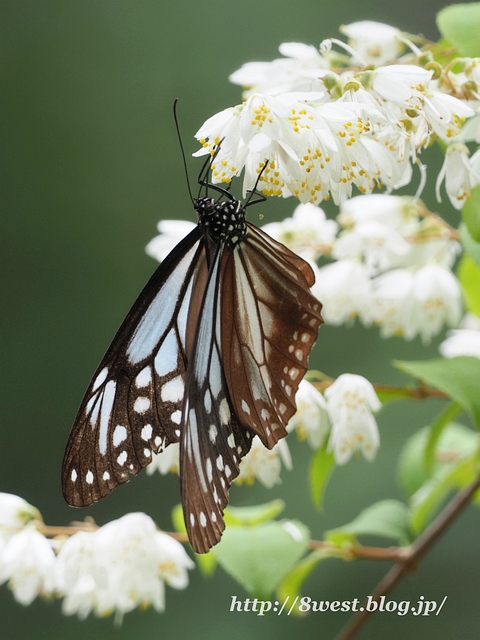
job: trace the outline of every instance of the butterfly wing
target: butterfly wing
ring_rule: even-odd
[[[296,410],[295,395],[299,384],[307,369],[308,356],[316,340],[319,327],[323,321],[320,313],[322,304],[309,292],[315,280],[312,269],[305,261],[256,227],[248,223],[248,234],[224,263],[222,283],[222,346],[224,371],[234,411],[240,423],[251,430],[260,437],[264,445],[270,448],[287,434],[286,425]]]
[[[188,349],[187,326],[195,325],[198,305],[195,301],[202,295],[206,258],[201,230],[197,227],[172,251],[151,278],[130,311],[101,362],[85,394],[72,429],[63,461],[62,480],[63,492],[68,503],[75,506],[85,506],[101,498],[150,463],[152,454],[179,440]]]
[[[238,475],[240,459],[249,451],[251,444],[251,434],[239,425],[232,408],[222,365],[220,311],[222,304],[221,276],[223,259],[232,250],[219,243],[212,261],[187,375],[180,453],[181,492],[184,514],[188,535],[193,548],[198,553],[204,553],[219,541],[224,528],[223,511],[228,502],[228,491],[232,481]]]

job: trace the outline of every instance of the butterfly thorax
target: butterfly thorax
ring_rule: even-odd
[[[231,246],[236,246],[245,236],[247,232],[247,226],[245,220],[245,208],[242,202],[234,199],[226,201],[220,201],[204,196],[196,200],[195,205],[200,225],[209,236],[216,243],[222,240]]]

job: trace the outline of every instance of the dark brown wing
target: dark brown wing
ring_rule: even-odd
[[[308,356],[316,340],[319,327],[323,321],[320,313],[322,304],[309,292],[315,278],[311,267],[301,258],[254,226],[249,224],[246,238],[224,259],[222,274],[222,306],[221,317],[223,366],[234,412],[240,424],[259,436],[266,447],[271,448],[286,434],[286,425],[296,410],[295,394],[308,366]]]

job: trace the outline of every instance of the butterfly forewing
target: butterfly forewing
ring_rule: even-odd
[[[317,336],[322,319],[320,314],[321,304],[310,292],[309,287],[314,281],[313,271],[306,262],[253,226],[248,224],[248,232],[242,243],[234,249],[229,260],[225,261],[222,288],[222,345],[225,376],[235,414],[242,425],[247,427],[260,437],[265,446],[270,448],[285,435],[287,422],[295,411],[295,393],[307,367],[308,356]]]
[[[85,506],[102,497],[151,462],[152,451],[156,453],[173,442],[178,442],[180,434],[186,363],[186,325],[192,322],[190,300],[199,265],[203,264],[204,242],[197,227],[177,247],[155,272],[124,321],[98,368],[83,400],[72,429],[64,458],[62,476],[63,492],[68,503],[77,506]]]
[[[187,530],[192,546],[197,553],[206,552],[219,541],[224,528],[223,511],[228,501],[228,490],[233,479],[238,475],[240,459],[249,451],[251,443],[251,434],[238,424],[233,412],[223,370],[221,349],[220,326],[221,290],[220,281],[222,257],[229,249],[219,245],[210,270],[209,278],[198,322],[197,331],[187,376],[185,401],[183,413],[180,460],[182,502]]]

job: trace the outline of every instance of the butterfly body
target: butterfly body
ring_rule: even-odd
[[[220,539],[224,527],[223,516],[231,483],[238,474],[241,458],[249,451],[254,434],[269,448],[286,435],[286,424],[295,411],[295,393],[307,367],[307,359],[321,323],[321,303],[309,292],[315,276],[307,263],[244,219],[248,204],[237,200],[220,188],[221,196],[215,200],[207,195],[194,200],[199,225],[175,247],[150,279],[120,328],[90,383],[77,415],[65,453],[62,476],[64,496],[70,505],[85,506],[100,498],[151,462],[152,456],[174,442],[180,442],[180,475],[183,510],[189,538],[195,551],[206,552]]]

